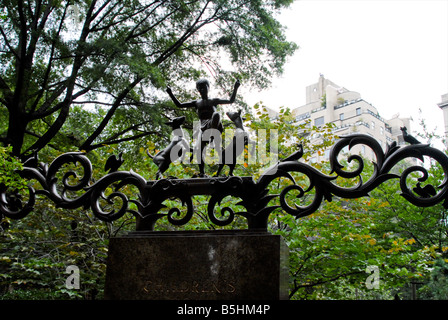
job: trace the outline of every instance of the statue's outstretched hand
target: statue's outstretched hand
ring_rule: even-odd
[[[239,88],[240,84],[240,81],[237,79],[234,85],[234,88],[235,90]]]

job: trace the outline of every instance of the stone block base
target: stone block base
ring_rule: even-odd
[[[171,232],[132,232],[126,236],[110,239],[106,278],[105,299],[144,300],[271,300],[288,299],[288,249],[281,237],[265,232],[242,230],[240,231],[193,231]]]

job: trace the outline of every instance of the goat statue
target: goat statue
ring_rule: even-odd
[[[147,152],[148,156],[152,158],[154,163],[158,166],[158,170],[156,174],[156,180],[160,179],[165,171],[169,168],[170,164],[178,159],[182,158],[185,154],[185,149],[190,150],[189,146],[184,136],[183,131],[181,127],[185,120],[185,116],[181,116],[173,119],[171,122],[164,123],[172,128],[174,136],[169,145],[159,152],[154,156]]]
[[[218,170],[215,176],[218,176],[225,165],[229,165],[229,176],[233,176],[233,172],[236,165],[236,161],[237,157],[243,153],[244,149],[248,144],[252,144],[252,154],[255,147],[255,141],[251,140],[248,134],[245,130],[243,126],[243,119],[241,116],[241,110],[240,110],[236,112],[227,112],[226,114],[235,125],[236,127],[233,138],[227,146],[223,149]]]

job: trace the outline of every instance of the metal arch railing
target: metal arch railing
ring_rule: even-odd
[[[302,149],[264,171],[257,181],[250,177],[207,177],[203,178],[147,180],[133,171],[113,171],[93,182],[91,163],[84,153],[77,152],[67,153],[57,157],[50,165],[38,164],[36,160],[28,162],[20,173],[23,178],[37,181],[40,186],[39,190],[29,186],[27,201],[23,201],[19,195],[2,188],[0,192],[0,214],[13,219],[20,219],[26,217],[33,210],[37,195],[45,195],[59,207],[69,209],[84,207],[91,210],[98,219],[105,221],[115,221],[128,212],[137,217],[137,230],[153,230],[157,220],[165,218],[173,225],[186,225],[194,215],[193,198],[198,195],[209,195],[208,216],[211,222],[219,226],[231,224],[236,215],[246,218],[248,229],[266,229],[269,217],[276,209],[280,209],[297,218],[308,216],[318,209],[323,200],[331,201],[334,196],[350,199],[368,196],[371,191],[387,180],[398,179],[403,197],[412,204],[422,207],[433,206],[443,201],[443,206],[448,207],[448,158],[445,153],[426,144],[416,143],[404,146],[398,146],[394,143],[388,146],[384,153],[378,142],[370,136],[361,134],[354,134],[340,138],[330,151],[331,175],[324,174],[308,164],[299,161],[303,153]],[[364,169],[364,161],[359,155],[350,155],[348,162],[356,161],[358,165],[354,171],[347,171],[338,161],[338,157],[345,146],[350,148],[359,144],[366,145],[372,149],[376,156],[373,175],[365,183],[361,178],[355,187],[345,188],[333,183],[336,178],[353,178],[360,177]],[[427,184],[422,188],[420,184],[428,179],[428,171],[422,165],[410,165],[399,175],[390,172],[398,162],[407,158],[416,158],[423,161],[425,156],[430,157],[440,164],[444,172],[444,180],[437,186]],[[292,206],[286,201],[288,193],[298,191],[297,199],[303,198],[307,193],[313,192],[313,200],[308,205],[302,206],[296,204]],[[236,204],[244,209],[239,213],[228,207],[221,208],[218,214],[214,209],[227,196],[242,199]],[[285,177],[293,183],[283,188],[279,194],[270,194],[270,185],[276,178]],[[167,207],[162,203],[168,199],[179,199],[186,208],[186,213],[182,213],[177,207],[167,208],[168,212],[162,211]],[[298,185],[292,175],[293,171],[303,174],[309,178],[309,187],[305,189]],[[138,189],[138,193],[132,200],[119,188],[130,184]],[[421,176],[413,188],[408,186],[406,180],[412,172],[420,172]],[[63,173],[65,164],[74,164],[83,168],[83,174],[80,178],[72,169]],[[118,208],[107,210],[101,203],[114,204],[118,198],[120,202]],[[279,205],[268,205],[273,198],[279,198]],[[114,189],[109,195],[104,194],[107,188]],[[69,183],[72,178],[78,179],[76,184]],[[71,192],[77,192],[76,197],[71,197]],[[62,179],[56,178],[62,174]]]

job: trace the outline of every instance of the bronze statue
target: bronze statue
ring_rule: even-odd
[[[116,155],[111,155],[107,160],[105,166],[105,171],[110,173],[118,171],[119,167],[123,164],[124,160],[123,159],[123,152],[119,152],[118,156]]]
[[[248,134],[245,130],[243,126],[243,122],[244,118],[241,117],[241,109],[237,112],[227,112],[226,114],[235,125],[236,127],[235,132],[233,138],[223,151],[221,156],[220,163],[216,176],[218,177],[225,164],[229,166],[229,176],[233,176],[233,172],[237,161],[237,157],[243,153],[245,146],[252,145],[252,153],[254,152],[256,143],[252,140],[250,138]]]
[[[225,104],[230,104],[234,102],[236,97],[237,91],[240,85],[239,79],[235,81],[233,92],[230,99],[210,98],[208,97],[210,85],[207,79],[201,79],[196,82],[196,87],[201,97],[201,99],[183,103],[179,102],[172,92],[171,88],[167,87],[166,91],[177,107],[182,108],[195,108],[199,117],[200,123],[201,123],[198,142],[201,146],[194,149],[198,152],[198,157],[200,176],[205,176],[204,171],[204,162],[202,158],[203,151],[207,144],[215,140],[215,146],[217,150],[221,150],[221,142],[220,135],[223,131],[223,127],[221,121],[221,117],[217,110],[218,105]],[[209,131],[210,137],[204,135],[208,129],[209,130],[218,130],[219,135],[211,135]]]
[[[406,142],[410,143],[411,145],[420,144],[420,141],[419,141],[414,137],[412,135],[408,134],[406,126],[402,127],[400,127],[400,129],[402,132],[403,140]]]
[[[156,174],[156,180],[160,179],[162,175],[169,167],[172,162],[184,156],[184,150],[189,149],[189,146],[186,140],[185,140],[181,126],[185,120],[185,116],[175,118],[169,122],[164,123],[171,127],[173,131],[174,137],[168,146],[164,149],[160,151],[153,157],[148,151],[147,154],[152,158],[154,163],[158,166],[158,170]]]

